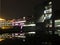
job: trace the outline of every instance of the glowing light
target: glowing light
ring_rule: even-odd
[[[2,29],[5,29],[5,27],[2,27]]]
[[[46,14],[46,10],[45,9],[44,14]]]
[[[44,21],[46,18],[47,17],[44,17]]]
[[[15,35],[18,35],[18,33],[15,33]]]
[[[60,22],[60,20],[55,20],[55,22]]]
[[[52,8],[50,8],[49,11],[52,12]]]
[[[52,25],[49,25],[49,27],[52,27]]]
[[[46,7],[45,5],[45,9],[48,9],[47,5]]]
[[[45,18],[50,19],[52,15],[52,14],[50,14]]]
[[[26,38],[26,36],[17,36],[20,38]]]
[[[7,29],[14,28],[12,26],[2,26],[1,29]]]
[[[51,8],[47,10],[44,10],[44,14],[49,13],[53,12],[52,11],[52,8]]]
[[[59,31],[60,31],[60,30],[56,30]]]
[[[15,26],[16,26],[20,25],[16,23]]]
[[[24,33],[20,34],[21,36],[26,34]]]
[[[35,34],[37,32],[28,32],[28,34]]]
[[[22,25],[25,26],[36,26],[36,24],[30,24],[28,25]]]
[[[0,18],[0,20],[6,20],[1,18]]]
[[[4,39],[0,39],[0,41],[6,40]]]
[[[39,18],[38,22],[44,22],[44,15],[43,15]]]
[[[22,18],[25,20],[25,17]]]
[[[52,2],[49,2],[49,4],[52,4]]]
[[[56,27],[60,27],[60,25],[56,25]]]
[[[22,21],[18,21],[17,23],[26,22],[26,20]]]

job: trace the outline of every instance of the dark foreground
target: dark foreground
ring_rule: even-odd
[[[30,36],[26,35],[28,36],[24,39],[18,38],[19,39],[15,38],[11,39],[7,39],[3,41],[0,42],[0,45],[60,45],[60,37],[57,35],[52,35],[41,33],[39,33],[33,36]]]

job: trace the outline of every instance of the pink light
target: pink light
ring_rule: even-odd
[[[23,28],[24,23],[20,23],[21,29]]]

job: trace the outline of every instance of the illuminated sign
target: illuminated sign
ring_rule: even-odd
[[[20,26],[21,30],[22,29],[25,21],[18,21],[16,22],[12,22],[12,26]]]

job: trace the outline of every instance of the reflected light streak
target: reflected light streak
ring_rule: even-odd
[[[25,26],[36,26],[36,24],[30,24],[28,25],[22,25]]]
[[[4,40],[6,39],[0,39],[0,42]]]
[[[60,22],[60,20],[55,20],[55,22]]]
[[[55,27],[60,27],[60,24],[55,24]]]
[[[0,20],[6,20],[1,18],[0,18]]]
[[[49,2],[49,4],[52,4],[52,2]]]

